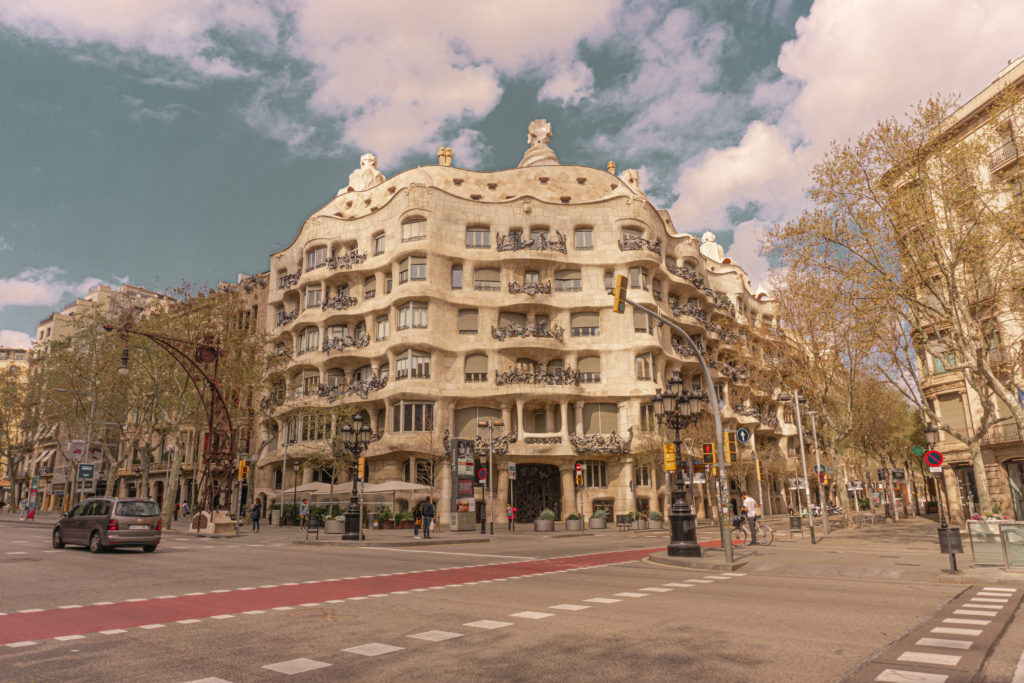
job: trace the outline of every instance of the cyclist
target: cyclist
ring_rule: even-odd
[[[750,531],[751,540],[751,544],[757,544],[756,533],[756,521],[757,515],[756,508],[757,504],[754,498],[745,491],[741,494],[743,498],[742,503],[744,513],[745,512]]]

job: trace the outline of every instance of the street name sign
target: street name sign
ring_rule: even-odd
[[[78,464],[78,479],[83,480],[93,479],[95,476],[95,464],[83,464]]]

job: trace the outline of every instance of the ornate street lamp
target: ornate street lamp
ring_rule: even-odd
[[[369,424],[364,424],[364,420],[361,414],[357,413],[353,418],[351,423],[345,423],[340,429],[342,442],[351,457],[351,470],[352,490],[349,504],[345,514],[345,530],[342,536],[342,540],[363,540],[362,531],[360,527],[360,507],[358,493],[358,461],[360,456],[368,447],[372,439],[372,430]]]
[[[672,509],[669,515],[671,534],[671,540],[667,548],[667,555],[681,557],[701,557],[701,549],[697,541],[695,514],[692,507],[693,497],[693,473],[692,460],[687,457],[687,470],[690,492],[689,500],[687,500],[682,474],[682,463],[680,430],[696,422],[702,408],[702,400],[697,396],[687,394],[681,378],[677,374],[668,380],[668,388],[664,391],[659,389],[652,401],[653,410],[659,424],[674,430],[674,436],[676,467],[676,489],[673,495]]]

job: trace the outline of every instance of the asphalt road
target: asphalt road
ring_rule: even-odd
[[[665,532],[610,534],[577,537],[528,534],[498,536],[490,543],[405,548],[292,546],[293,529],[228,539],[196,539],[169,533],[153,555],[130,550],[94,555],[78,548],[51,552],[48,525],[36,527],[0,525],[0,653],[0,681],[186,681],[462,680],[470,677],[515,680],[628,680],[805,681],[873,680],[887,670],[947,675],[949,680],[1011,680],[1024,645],[1024,626],[1015,621],[1021,590],[988,591],[965,585],[790,575],[784,570],[722,572],[669,567],[645,561],[646,550],[664,547]],[[961,657],[955,664],[905,660],[904,651]],[[952,650],[916,645],[921,638],[969,642]],[[931,633],[932,628],[965,628],[973,633]],[[990,624],[942,623],[949,618],[976,619]],[[953,615],[953,611],[990,611],[996,615]]]

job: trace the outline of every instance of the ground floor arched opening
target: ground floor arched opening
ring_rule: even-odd
[[[533,522],[544,508],[554,510],[557,519],[562,519],[561,508],[562,493],[559,469],[556,465],[534,464],[517,464],[517,475],[514,485],[515,506],[518,510],[517,519],[523,522]]]

